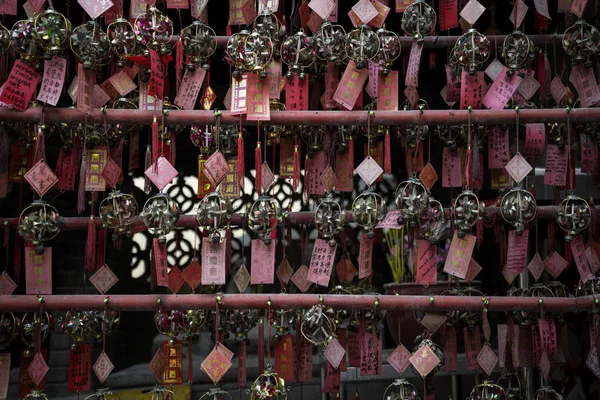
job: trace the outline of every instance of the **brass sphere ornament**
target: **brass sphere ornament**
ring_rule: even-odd
[[[421,215],[429,206],[429,192],[419,178],[412,177],[407,180],[399,184],[396,190],[395,197],[396,208],[401,211],[403,221],[398,221],[403,223],[408,222],[409,226],[414,228],[419,226]]]
[[[70,40],[70,45],[73,52],[77,57],[79,61],[83,64],[84,69],[89,70],[97,68],[107,64],[111,61],[113,54],[111,50],[111,44],[107,35],[99,24],[94,21],[87,21],[74,29]]]
[[[173,22],[155,6],[149,6],[144,13],[140,14],[135,20],[134,25],[135,36],[138,43],[144,50],[144,55],[149,57],[149,50],[154,50],[162,55],[166,55],[170,53],[172,46],[170,42],[173,35]]]
[[[408,7],[407,7],[402,17],[402,28],[406,33],[410,35],[420,44],[424,39],[424,36],[429,35],[433,32],[437,21],[437,14],[433,8],[423,0],[417,0]]]
[[[420,397],[418,396],[418,392],[414,385],[407,380],[403,378],[398,378],[391,384],[387,387],[383,395],[383,400],[420,400]]]
[[[379,64],[382,64],[382,73],[384,76],[388,75],[392,67],[393,62],[401,55],[401,43],[398,35],[394,32],[381,27],[376,32],[379,39],[380,46],[377,54],[373,61]]]
[[[335,64],[339,66],[343,65],[343,61],[345,53],[345,42],[346,33],[344,29],[341,25],[333,24],[329,22],[324,22],[313,38],[316,57],[320,60]]]
[[[337,245],[336,236],[339,235],[343,228],[344,224],[344,212],[339,203],[334,200],[330,194],[326,197],[321,199],[314,213],[315,226],[319,234],[323,239],[328,240],[330,245],[333,246]]]
[[[512,189],[503,196],[501,203],[500,211],[503,219],[514,227],[516,235],[521,235],[523,232],[527,223],[531,222],[535,218],[537,211],[537,205],[534,196],[528,191],[519,187],[517,187]]]
[[[502,46],[502,54],[505,64],[508,69],[507,76],[511,76],[516,72],[528,67],[529,64],[533,59],[536,54],[536,49],[532,41],[523,33],[517,30],[506,36]]]
[[[351,31],[346,36],[346,44],[345,48],[346,56],[356,64],[356,69],[368,68],[368,62],[376,57],[379,51],[380,44],[378,35],[369,27],[363,24]]]
[[[113,52],[118,58],[116,64],[118,68],[123,68],[128,62],[127,57],[136,54],[137,43],[134,28],[128,20],[122,17],[118,17],[115,21],[108,25],[107,30],[107,36],[110,42],[110,45]]]
[[[387,206],[380,194],[367,190],[355,198],[352,204],[352,214],[354,222],[366,231],[367,236],[370,238],[374,238],[374,230],[378,223],[384,219],[388,211]]]
[[[150,234],[158,238],[159,243],[166,243],[166,237],[175,227],[180,215],[179,204],[165,193],[160,193],[149,198],[146,202],[140,215],[142,218]]]
[[[507,400],[504,389],[500,386],[492,382],[488,381],[484,381],[484,382],[480,384],[475,386],[472,390],[469,396],[468,400]]]
[[[113,190],[100,204],[99,209],[99,214],[104,227],[110,229],[114,230],[112,240],[118,240],[123,233],[130,238],[132,235],[131,227],[138,212],[138,205],[134,197],[130,194],[123,193],[117,190]]]
[[[468,189],[461,192],[454,201],[452,208],[452,213],[455,225],[458,231],[458,237],[463,238],[466,234],[470,234],[474,225],[475,225],[477,221],[483,218],[484,206],[479,200],[476,194]]]
[[[64,15],[56,11],[52,8],[48,8],[43,12],[36,15],[34,19],[34,34],[39,46],[43,48],[45,52],[45,58],[50,60],[52,56],[58,56],[68,47],[69,41],[69,37],[71,33],[71,23]]]
[[[259,375],[252,385],[249,394],[249,400],[264,400],[268,399],[281,400],[286,400],[289,389],[286,385],[285,380],[279,377],[277,373],[274,372],[271,365],[267,365],[267,369],[263,374]]]
[[[454,54],[458,63],[473,76],[478,71],[479,71],[484,63],[488,60],[490,53],[491,46],[487,37],[479,32],[475,29],[471,28],[457,40],[454,50]]]
[[[207,71],[211,68],[208,63],[209,58],[213,55],[216,49],[217,45],[215,37],[216,35],[212,28],[197,20],[194,20],[192,24],[184,28],[181,32],[180,40],[182,41],[184,55],[189,57],[190,61],[187,66],[187,70],[194,71],[198,66]]]
[[[58,213],[55,207],[42,200],[35,200],[22,212],[19,218],[18,231],[25,241],[30,241],[34,245],[36,254],[40,255],[44,253],[44,243],[56,237],[60,231],[63,219]]]
[[[271,243],[271,233],[276,228],[277,223],[281,221],[282,216],[279,204],[276,199],[266,196],[262,196],[252,204],[248,214],[248,228],[257,234],[258,238],[268,245]]]
[[[208,231],[208,240],[212,243],[220,243],[224,237],[224,229],[231,220],[232,212],[232,206],[230,201],[222,196],[217,192],[213,192],[203,198],[200,203],[197,210],[196,219],[198,226]]]
[[[562,43],[563,48],[566,54],[570,56],[572,64],[582,64],[587,67],[592,67],[592,57],[597,53],[600,46],[600,33],[594,25],[587,23],[584,19],[579,19],[571,26],[566,30],[563,36]]]
[[[308,36],[302,29],[291,36],[290,36],[283,41],[281,45],[281,59],[288,66],[288,70],[286,74],[286,78],[291,79],[293,74],[297,74],[299,78],[303,80],[306,76],[304,71],[312,65],[316,58],[313,38]]]
[[[565,199],[558,205],[557,210],[556,221],[559,226],[565,233],[565,240],[569,242],[576,238],[576,237],[588,227],[592,219],[592,212],[588,202],[582,198],[577,196],[571,191]]]

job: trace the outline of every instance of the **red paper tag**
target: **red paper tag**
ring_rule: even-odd
[[[44,249],[44,253],[40,255],[36,254],[35,247],[25,247],[24,251],[25,257],[26,279],[26,294],[36,295],[41,294],[52,294],[52,248],[48,247]]]
[[[568,265],[567,261],[557,253],[553,252],[552,254],[547,257],[544,261],[544,265],[546,270],[556,279]]]
[[[508,128],[504,129],[499,126],[493,126],[490,132],[490,135],[488,141],[488,150],[489,154],[488,161],[488,168],[504,168],[510,159],[510,154],[508,132]]]
[[[92,111],[94,104],[94,98],[93,94],[96,77],[95,70],[86,70],[81,63],[78,64],[77,81],[77,109],[85,113],[89,113]]]
[[[298,378],[298,382],[312,382],[312,365],[313,347],[311,343],[302,342],[301,345],[299,365]]]
[[[24,350],[21,354],[19,367],[20,371],[19,376],[19,380],[18,397],[23,398],[33,390],[38,390],[43,391],[45,387],[45,378],[40,381],[37,386],[34,384],[32,379],[28,372],[28,369],[34,358],[33,356],[25,357]],[[41,349],[40,353],[44,359],[47,359],[47,349]]]
[[[595,250],[596,247],[598,247],[598,243],[594,241],[589,242],[585,252],[592,274],[595,274],[600,268],[600,258]]]
[[[488,90],[485,95],[482,102],[487,108],[494,109],[503,109],[514,93],[521,83],[522,79],[519,75],[515,73],[510,78],[507,74],[508,68],[504,67],[497,78]]]
[[[2,353],[0,356],[0,400],[6,400],[7,398],[8,387],[10,378],[11,362],[11,353]]]
[[[444,364],[442,368],[445,371],[457,371],[457,347],[456,328],[452,326],[446,326],[444,330]]]
[[[471,235],[467,235],[463,238],[458,238],[458,232],[455,231],[444,267],[444,272],[462,279],[466,276],[474,247],[476,241],[476,237]]]
[[[286,94],[286,110],[308,110],[308,104],[309,96],[308,87],[309,78],[308,74],[304,79],[300,79],[298,74],[294,74],[292,79],[287,79],[285,88]]]
[[[528,230],[524,230],[520,236],[516,234],[514,230],[508,232],[508,241],[507,252],[506,269],[509,274],[518,274],[524,272],[527,264],[528,244]]]
[[[167,5],[167,8],[174,9],[188,9],[189,7],[189,0],[168,0],[166,1]]]
[[[231,362],[216,346],[212,351],[201,364],[201,368],[211,379],[215,385],[220,381],[225,374],[232,366]]]
[[[293,165],[294,161],[294,140],[290,138],[280,138],[279,142],[279,146],[280,150],[279,157],[280,162],[279,165],[279,176],[289,178],[293,176],[294,169]]]
[[[329,363],[327,363],[327,373],[325,381],[322,392],[327,393],[340,393],[341,370],[335,368]]]
[[[249,74],[247,77],[247,121],[266,121],[270,120],[269,89],[269,85],[267,79],[262,79],[256,74]]]
[[[55,169],[55,173],[58,179],[56,186],[58,189],[68,191],[73,191],[75,187],[75,183],[77,171],[77,165],[80,160],[80,153],[78,149],[74,149],[66,150],[61,148],[58,158],[57,164]]]
[[[428,240],[419,240],[418,242],[416,282],[425,286],[436,283],[437,279],[437,246],[433,245]]]
[[[480,343],[480,333],[479,326],[476,326],[472,329],[465,327],[463,331],[465,347],[466,357],[466,364],[468,370],[476,370],[478,366],[477,358],[481,350]]]
[[[121,169],[117,163],[111,158],[109,158],[106,163],[104,168],[102,172],[102,176],[106,181],[108,187],[115,187],[118,182],[121,175]]]
[[[454,28],[458,27],[458,0],[441,0],[439,6],[439,21],[440,31],[447,31]]]
[[[348,170],[344,167],[348,164],[348,152],[336,155],[336,167],[335,171],[336,175],[336,179],[335,190],[341,192],[353,192],[353,178],[352,174],[348,174]]]
[[[377,89],[377,110],[396,111],[398,110],[398,79],[399,71],[389,71],[388,75],[384,76],[380,71],[379,76],[379,83]]]
[[[177,294],[185,282],[181,270],[176,266],[172,266],[168,274],[169,289],[173,294]]]
[[[395,9],[396,13],[402,13],[415,1],[411,0],[396,0],[395,5]]]
[[[589,173],[595,175],[597,175],[599,171],[598,160],[598,146],[597,142],[588,135],[584,134],[580,134],[581,160],[581,173]]]
[[[90,344],[85,343],[83,344],[78,344],[75,348],[70,350],[68,385],[68,392],[84,392],[90,390],[91,358]]]
[[[546,159],[544,179],[544,185],[565,186],[567,178],[568,157],[569,153],[569,146],[565,146],[561,150],[558,145],[548,143],[546,153]]]
[[[9,76],[3,86],[3,89],[0,95],[0,100],[6,104],[11,105],[16,109],[20,111],[24,111],[28,108],[30,100],[36,88],[37,84],[41,81],[41,77],[35,69],[20,60],[17,60],[14,65]]]
[[[345,350],[336,338],[331,339],[326,347],[323,355],[324,355],[328,362],[334,369],[338,369],[341,363],[345,356],[346,352]]]
[[[156,267],[156,271],[157,285],[163,287],[168,287],[169,285],[168,279],[167,262],[167,252],[165,243],[160,244],[158,238],[153,238],[153,254],[154,260]]]
[[[465,78],[465,82],[461,82],[463,74],[459,77],[453,75],[451,66],[449,64],[445,64],[446,78],[447,83],[446,88],[447,89],[445,101],[450,102],[454,101],[459,101],[461,98],[461,88],[465,85],[471,85],[471,81],[468,74]],[[473,89],[469,89],[469,96],[471,91]],[[475,76],[478,80],[477,74]],[[465,96],[466,100],[468,98]]]
[[[162,346],[162,352],[167,361],[167,366],[162,377],[162,385],[181,385],[183,381],[183,366],[182,362],[183,352],[183,345],[181,340],[175,340],[173,344],[168,341],[163,341]]]
[[[539,340],[541,351],[545,351],[551,359],[553,358],[555,353],[557,349],[557,335],[555,321],[543,318],[538,320],[539,332]]]
[[[339,83],[339,68],[333,63],[329,63],[325,75],[325,92],[321,98],[321,104],[325,110],[333,109],[337,107],[337,103],[333,98]]]
[[[460,154],[458,151],[454,151],[449,147],[444,147],[443,151],[442,172],[442,187],[447,188],[458,187],[462,187],[462,182],[461,163]]]
[[[225,285],[225,268],[226,246],[225,242],[219,243],[212,243],[208,240],[203,240],[202,245],[202,285]]]
[[[16,289],[17,285],[7,273],[5,270],[4,272],[0,274],[0,295],[11,295],[14,291]]]
[[[246,341],[244,340],[239,342],[238,343],[238,373],[237,386],[240,388],[245,388],[247,379],[246,370],[247,366],[246,362],[247,356]]]
[[[421,57],[423,46],[417,42],[413,42],[410,53],[408,65],[405,80],[405,86],[414,87],[418,87],[418,77]]]
[[[177,170],[174,168],[164,156],[160,156],[155,164],[151,165],[144,173],[146,177],[151,180],[154,185],[160,190],[161,190],[165,187],[172,182],[172,181],[178,174]]]
[[[390,355],[387,359],[388,363],[395,369],[398,374],[403,374],[406,369],[410,363],[411,353],[400,343],[396,348]]]
[[[328,286],[336,253],[337,245],[331,247],[328,242],[322,239],[317,238],[314,245],[307,278],[308,281],[321,286]]]
[[[129,93],[137,88],[137,85],[133,82],[131,77],[124,71],[122,71],[112,76],[107,80],[120,96],[125,96]]]
[[[49,369],[44,356],[40,353],[36,353],[30,365],[27,369],[27,371],[32,380],[35,385],[39,387],[40,383],[45,377]]]
[[[441,361],[433,351],[429,345],[424,345],[415,352],[410,359],[412,365],[422,378],[424,378],[439,365]]]
[[[322,179],[322,175],[327,165],[327,154],[324,152],[320,152],[313,156],[313,157],[308,168],[309,170],[309,177],[308,184],[307,193],[311,195],[322,196],[325,194],[325,188]]]
[[[269,85],[269,95],[270,99],[280,99],[281,85],[281,80],[282,70],[281,61],[272,60],[268,65],[267,70]],[[287,99],[287,93],[286,96],[286,108],[289,109]],[[295,74],[295,79],[297,76]]]
[[[360,241],[359,262],[359,279],[367,278],[371,279],[373,271],[372,268],[372,255],[373,243],[374,239],[368,238],[366,234],[362,234]]]
[[[50,60],[44,60],[44,73],[41,88],[36,100],[56,106],[61,94],[65,78],[66,66],[66,59],[62,57],[55,57]]]
[[[58,179],[42,158],[38,163],[31,168],[24,176],[25,179],[38,194],[41,197],[57,183]]]
[[[275,342],[275,372],[283,379],[287,381],[292,381],[294,378],[293,347],[293,339],[292,335],[284,335],[277,338]]]
[[[487,342],[479,353],[477,357],[477,363],[486,374],[487,376],[491,376],[493,370],[498,362],[498,358]]]
[[[360,332],[356,330],[350,330],[348,333],[348,345],[347,349],[348,357],[348,366],[353,367],[361,367],[361,356],[362,336]]]
[[[193,110],[199,93],[206,74],[206,71],[202,68],[197,68],[193,71],[186,70],[180,84],[180,88],[175,99],[175,104],[186,110]]]
[[[2,14],[9,15],[17,15],[17,0],[5,0],[0,6],[0,11]]]
[[[571,254],[575,261],[579,274],[583,283],[587,282],[593,275],[590,268],[585,251],[585,245],[581,236],[580,235],[573,239],[570,243]]]
[[[433,334],[435,334],[440,327],[446,323],[447,317],[445,313],[437,312],[425,312],[424,316],[420,322],[427,330]]]
[[[275,245],[273,241],[267,246],[262,240],[257,239],[252,240],[251,259],[251,285],[264,284],[273,284],[274,282]]]
[[[354,61],[349,61],[345,71],[334,95],[333,100],[348,110],[352,110],[356,101],[361,93],[368,74],[368,69],[357,70]]]
[[[377,346],[376,338],[374,338],[372,332],[364,332],[361,339],[360,352],[360,375],[364,376],[377,375],[377,365],[379,356]]]
[[[106,164],[108,153],[107,149],[104,147],[96,147],[95,149],[86,149],[86,156],[85,191],[105,191],[106,187],[106,183],[105,179],[102,175],[102,171],[104,170]]]
[[[148,85],[148,95],[156,97],[162,99],[163,97],[164,86],[165,72],[165,67],[161,55],[153,49],[149,49],[150,58],[150,62],[151,72],[150,79]]]
[[[482,104],[484,79],[483,72],[479,71],[474,75],[470,75],[467,71],[462,71],[461,76],[460,101],[460,109],[466,109],[470,106],[474,109],[482,109]]]
[[[308,291],[312,283],[307,280],[308,273],[309,271],[307,266],[303,265],[291,276],[292,282],[304,293]]]
[[[523,152],[523,155],[528,156],[539,157],[543,155],[545,143],[545,124],[541,123],[531,123],[526,125],[526,133],[525,144]]]

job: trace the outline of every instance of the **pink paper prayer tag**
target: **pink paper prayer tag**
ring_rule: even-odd
[[[338,369],[343,358],[345,357],[346,353],[345,349],[340,345],[339,341],[335,337],[331,340],[330,340],[326,348],[325,347],[324,355],[328,362],[336,369]]]
[[[569,153],[569,146],[565,146],[562,150],[558,145],[548,143],[546,151],[546,159],[544,179],[544,185],[565,186],[567,178],[568,157]]]
[[[488,145],[488,168],[504,168],[509,161],[510,157],[509,135],[508,128],[504,129],[499,126],[493,126],[489,132]]]
[[[494,82],[488,90],[485,95],[482,102],[487,108],[494,109],[503,109],[522,81],[522,78],[516,73],[511,76],[507,76],[508,69],[504,67]]]
[[[561,80],[558,76],[555,76],[552,81],[550,86],[550,90],[553,97],[556,103],[560,103],[564,97],[567,93],[566,87],[564,85]]]
[[[524,272],[527,264],[528,235],[529,231],[525,230],[518,236],[514,230],[508,232],[508,243],[507,250],[506,269],[509,274],[518,274]]]
[[[202,285],[225,285],[225,268],[226,246],[225,242],[215,243],[210,242],[210,240],[203,240],[202,245],[202,272],[201,277],[202,281]]]
[[[326,20],[330,15],[336,7],[336,3],[332,0],[311,0],[308,5],[311,9],[319,15],[322,19]]]
[[[167,251],[165,243],[160,243],[156,236],[153,240],[153,262],[155,263],[156,273],[156,282],[158,286],[163,287],[168,287],[169,285],[168,279],[167,256]]]
[[[248,121],[270,121],[270,114],[269,95],[270,87],[267,80],[262,79],[256,74],[249,74],[247,78],[247,115],[246,117]]]
[[[406,369],[410,363],[411,353],[406,349],[407,348],[400,343],[393,352],[388,356],[387,360],[390,365],[395,369],[398,374],[402,374]]]
[[[358,70],[354,61],[349,61],[345,71],[333,97],[333,100],[348,110],[352,109],[362,91],[365,82],[368,76],[368,69],[365,68]]]
[[[36,100],[55,106],[56,106],[61,94],[65,78],[66,66],[66,58],[53,56],[51,60],[44,60],[44,73],[39,93]]]
[[[359,19],[365,24],[369,23],[378,14],[377,10],[369,0],[359,0],[352,8],[352,9]]]
[[[113,6],[113,2],[110,0],[78,0],[78,2],[81,6],[91,18],[91,19],[95,19]]]
[[[418,87],[418,79],[420,63],[423,46],[415,41],[411,47],[405,80],[405,86],[414,87]]]
[[[483,5],[482,5],[476,0],[470,0],[461,11],[459,15],[470,25],[474,25],[486,9]]]
[[[321,286],[328,286],[332,271],[336,253],[337,245],[330,246],[328,242],[322,239],[317,238],[315,242],[308,272],[307,279],[308,281]]]
[[[460,152],[454,151],[449,147],[444,147],[443,151],[442,170],[442,187],[445,188],[459,187],[462,186],[462,180],[461,163]]]
[[[427,240],[418,240],[417,247],[417,262],[416,283],[426,285],[435,284],[437,280],[437,246],[433,245]]]
[[[482,100],[484,93],[484,77],[481,71],[477,72],[473,75],[469,74],[468,71],[462,71],[461,76],[460,99],[460,109],[468,109],[469,105],[473,109],[481,109],[482,105]]]
[[[372,269],[372,255],[373,243],[374,239],[368,238],[366,234],[363,233],[360,240],[359,261],[359,279],[367,278],[371,278],[373,270]]]
[[[251,259],[251,285],[266,284],[274,284],[274,276],[275,248],[274,241],[267,245],[262,240],[257,239],[252,240]]]
[[[202,68],[197,68],[193,71],[186,70],[180,84],[180,88],[175,99],[175,104],[186,110],[193,110],[199,93],[206,74],[206,71]]]
[[[302,293],[306,293],[310,288],[312,284],[307,278],[309,271],[307,265],[302,265],[294,274],[291,278],[292,282],[299,288]]]
[[[557,252],[553,252],[552,254],[547,257],[544,261],[544,266],[546,271],[550,273],[556,279],[568,265],[567,261],[561,256]]]
[[[581,134],[580,136],[581,158],[581,173],[589,173],[595,175],[597,175],[599,171],[598,164],[598,145],[596,140],[592,139],[589,135]]]
[[[545,144],[545,124],[541,123],[527,123],[526,126],[526,133],[525,144],[523,152],[525,156],[539,157],[543,155]]]
[[[3,86],[3,89],[0,95],[0,100],[6,104],[11,105],[16,109],[20,111],[25,111],[29,106],[30,100],[38,84],[42,79],[35,69],[20,60],[17,60],[12,69],[9,76]]]
[[[145,171],[145,175],[152,181],[159,190],[162,190],[166,186],[172,182],[172,181],[178,174],[177,170],[173,167],[165,157],[161,156],[156,162],[156,165],[152,165]]]
[[[25,247],[24,252],[25,257],[26,279],[26,294],[34,295],[43,294],[52,294],[52,247],[43,248],[43,254],[37,254],[35,247]]]
[[[581,236],[581,234],[574,239],[570,243],[571,253],[573,257],[582,282],[586,282],[592,277],[592,273],[587,259],[585,245]]]
[[[459,232],[455,231],[444,267],[444,272],[462,279],[466,276],[474,247],[476,241],[476,237],[468,234],[461,238],[457,237]]]

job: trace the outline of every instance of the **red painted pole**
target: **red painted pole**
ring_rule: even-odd
[[[122,311],[155,311],[160,309],[215,309],[218,295],[222,298],[218,308],[231,309],[267,309],[269,300],[271,309],[307,309],[316,304],[322,303],[335,309],[368,309],[401,310],[483,310],[482,297],[446,296],[354,295],[283,294],[214,294],[158,295],[48,295],[44,296],[20,295],[0,296],[0,311],[26,312],[39,310],[41,298],[45,310],[61,311],[70,310],[103,310],[105,306],[104,300],[108,298],[108,307],[113,310]],[[594,299],[590,296],[573,298],[540,298],[535,298],[513,297],[485,297],[489,302],[487,308],[491,311],[550,311],[573,312],[592,308]]]

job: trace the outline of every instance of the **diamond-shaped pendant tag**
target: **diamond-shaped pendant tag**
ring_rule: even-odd
[[[78,2],[81,6],[92,19],[95,19],[113,6],[113,2],[109,0],[78,0]]]
[[[209,110],[211,109],[213,104],[217,97],[212,88],[209,85],[205,91],[203,96],[201,100],[201,103],[204,109],[205,110]]]
[[[164,372],[168,366],[168,361],[164,355],[161,348],[159,348],[153,357],[151,361],[149,366],[155,378],[158,382],[162,382]]]
[[[542,373],[544,379],[547,383],[551,368],[551,364],[548,356],[546,351],[545,350],[540,358],[539,365],[539,367]]]
[[[39,162],[25,173],[24,177],[26,180],[37,193],[41,197],[57,183],[58,179],[51,169],[44,160],[40,160]]]
[[[556,279],[568,265],[568,263],[561,255],[554,251],[551,255],[547,256],[544,262],[544,266],[545,270],[549,272]]]
[[[227,161],[221,152],[217,151],[210,156],[205,162],[203,171],[206,176],[214,187],[218,186],[222,180],[230,170]]]
[[[404,372],[410,363],[411,353],[400,343],[396,348],[390,355],[387,359],[388,363],[400,374]]]
[[[90,282],[95,286],[99,293],[104,294],[114,286],[119,280],[109,267],[105,264],[89,278]]]
[[[102,170],[102,175],[105,179],[107,184],[111,187],[115,187],[118,182],[121,175],[121,168],[112,158],[108,158],[103,171]]]
[[[301,291],[303,293],[307,292],[312,284],[311,282],[307,280],[309,270],[306,265],[303,265],[292,275],[291,280]]]
[[[101,384],[103,384],[106,380],[112,371],[114,366],[105,352],[103,351],[94,364],[93,369]]]
[[[240,293],[244,293],[246,290],[250,282],[251,277],[245,265],[246,264],[241,264],[234,278],[234,282]]]
[[[438,180],[438,175],[435,169],[429,161],[420,173],[419,178],[427,189],[430,190]]]
[[[161,156],[158,159],[155,164],[151,165],[145,172],[145,176],[160,190],[161,190],[166,186],[171,183],[174,178],[179,174],[175,169],[169,162],[166,158]]]
[[[485,344],[479,353],[477,357],[477,361],[479,365],[486,374],[487,376],[491,375],[498,361],[498,358],[494,352],[487,343]]]
[[[369,186],[383,173],[383,169],[379,165],[371,156],[367,156],[359,166],[355,170],[364,182]]]
[[[478,274],[482,271],[482,268],[479,263],[477,263],[472,257],[469,263],[468,269],[464,279],[466,281],[471,281],[475,279]]]
[[[326,192],[331,192],[335,186],[337,180],[336,177],[335,173],[332,168],[328,165],[322,174],[321,179],[324,186]]]
[[[16,289],[17,285],[12,279],[6,272],[3,272],[0,276],[0,295],[11,295],[14,291]]]
[[[447,319],[447,315],[445,313],[437,312],[426,312],[424,316],[421,320],[421,324],[426,328],[433,334],[445,323]]]
[[[505,167],[506,170],[517,183],[521,182],[531,171],[533,168],[521,155],[520,153],[517,153],[507,164]]]
[[[184,280],[193,291],[200,285],[201,279],[201,267],[197,260],[193,260],[185,269],[182,274]]]
[[[266,162],[262,164],[261,171],[262,176],[261,185],[263,192],[267,192],[273,183],[274,183],[275,179],[274,175],[267,163]]]
[[[283,286],[287,286],[291,277],[293,273],[293,270],[286,257],[284,257],[282,261],[278,267],[276,271],[276,273],[280,281],[282,282]]]
[[[417,350],[410,358],[410,362],[421,376],[423,378],[424,378],[439,365],[441,361],[429,346],[425,345]]]
[[[40,383],[44,378],[49,370],[49,368],[41,353],[37,353],[31,363],[27,369],[27,372],[37,387]]]
[[[216,346],[202,363],[201,366],[202,370],[210,377],[214,384],[217,384],[222,378],[232,365],[226,356]]]
[[[462,18],[471,25],[474,25],[486,9],[485,7],[476,0],[470,0],[465,6],[459,14]]]
[[[344,349],[336,338],[332,338],[334,339],[330,340],[326,348],[325,347],[324,355],[328,362],[337,370],[339,366],[346,353],[345,349]]]
[[[172,293],[177,294],[183,285],[184,281],[183,276],[181,270],[177,266],[173,266],[168,273],[168,277],[169,289]]]
[[[539,254],[537,252],[528,265],[527,268],[532,274],[536,281],[540,278],[544,270],[544,263]]]

